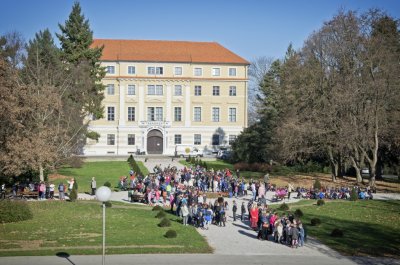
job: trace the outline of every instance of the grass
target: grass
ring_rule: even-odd
[[[400,257],[398,250],[400,243],[400,224],[399,220],[400,212],[400,201],[357,201],[353,202],[347,201],[326,201],[325,206],[316,206],[314,200],[308,200],[293,204],[290,204],[291,210],[301,209],[304,214],[302,220],[306,227],[308,235],[316,238],[325,244],[342,253],[348,255],[363,255]],[[330,234],[334,228],[340,228],[344,233],[343,238],[331,237]],[[309,226],[311,218],[319,218],[322,222],[320,226]]]
[[[55,201],[29,202],[29,204],[35,217],[31,220],[15,223],[1,224],[0,229],[0,256],[49,255],[54,255],[58,252],[67,252],[74,255],[89,254],[101,254],[102,236],[102,209],[99,202],[79,201],[74,203]],[[161,228],[157,226],[160,220],[154,216],[158,213],[150,210],[152,208],[118,203],[113,203],[113,207],[106,210],[107,254],[173,253],[210,253],[211,250],[204,238],[198,234],[194,227],[181,225],[178,221],[177,217],[167,213],[167,218],[171,219],[171,227]],[[178,236],[174,238],[163,237],[168,229],[176,230]]]
[[[85,162],[81,168],[63,167],[57,171],[57,173],[66,176],[75,178],[78,184],[78,188],[79,192],[90,192],[90,185],[92,177],[96,177],[97,186],[99,187],[103,185],[108,180],[112,185],[116,187],[120,177],[129,175],[130,168],[127,162],[123,161],[104,161],[100,162]],[[141,161],[137,161],[138,164],[143,173],[144,174],[148,174],[148,171]]]

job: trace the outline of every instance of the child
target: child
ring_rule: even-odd
[[[222,225],[225,227],[226,226],[225,223],[226,219],[225,212],[224,208],[222,207],[220,212],[219,221],[219,226],[223,226]]]
[[[291,227],[291,233],[292,239],[291,246],[292,248],[296,247],[297,248],[298,241],[299,235],[299,231],[296,225],[294,224],[292,224]]]
[[[301,222],[298,224],[299,234],[299,243],[300,247],[303,247],[304,245],[305,232],[303,226]]]
[[[233,221],[236,221],[236,217],[237,205],[235,200],[233,200],[233,209],[232,207],[233,215]]]
[[[241,221],[245,221],[245,217],[246,211],[245,203],[243,202],[242,201],[241,210]]]

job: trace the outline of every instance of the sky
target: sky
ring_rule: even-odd
[[[274,0],[125,0],[79,0],[83,13],[90,23],[95,38],[120,39],[165,40],[198,41],[212,41],[217,42],[246,59],[251,61],[260,56],[267,56],[275,59],[283,57],[289,44],[292,43],[295,49],[300,49],[307,38],[312,32],[321,28],[324,22],[328,21],[337,13],[339,9],[352,10],[362,13],[371,8],[380,8],[393,17],[400,19],[400,0]],[[32,39],[37,31],[47,28],[53,33],[59,32],[58,23],[64,24],[67,19],[75,0],[0,0],[0,35],[13,31],[19,31],[26,40]]]

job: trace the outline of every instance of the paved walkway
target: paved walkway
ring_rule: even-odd
[[[261,241],[257,239],[257,234],[249,228],[248,221],[242,222],[239,217],[234,223],[232,215],[232,201],[235,199],[238,204],[238,213],[240,213],[240,206],[243,201],[246,205],[250,199],[250,195],[240,198],[226,198],[229,204],[229,209],[227,213],[227,222],[226,227],[218,227],[214,225],[210,226],[209,230],[198,229],[198,232],[206,238],[210,245],[214,250],[214,255],[170,255],[157,255],[165,258],[157,260],[151,255],[151,259],[141,258],[141,255],[134,255],[136,261],[140,260],[139,264],[183,264],[185,257],[189,257],[188,261],[194,264],[209,264],[210,258],[213,264],[308,264],[400,264],[399,260],[386,259],[364,258],[349,258],[343,256],[326,246],[310,238],[304,247],[293,249],[286,246],[269,241]],[[168,166],[176,166],[178,169],[184,167],[175,160],[167,159],[150,159],[144,164],[151,172],[155,165],[161,165],[162,168]],[[128,202],[127,192],[113,192],[111,200],[116,201]],[[109,263],[128,264],[123,262],[128,259],[129,255],[123,255],[118,257],[111,256],[107,258],[114,261]],[[399,194],[376,194],[375,199],[400,199]],[[269,204],[281,203],[283,202],[271,202],[274,192],[267,192],[266,196]],[[79,198],[86,199],[94,198],[91,195],[79,194]],[[290,203],[298,201],[297,199],[292,198],[284,201]]]

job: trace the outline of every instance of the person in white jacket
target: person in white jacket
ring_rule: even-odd
[[[189,210],[186,203],[183,203],[180,210],[180,215],[183,219],[183,225],[187,226],[188,224]]]

